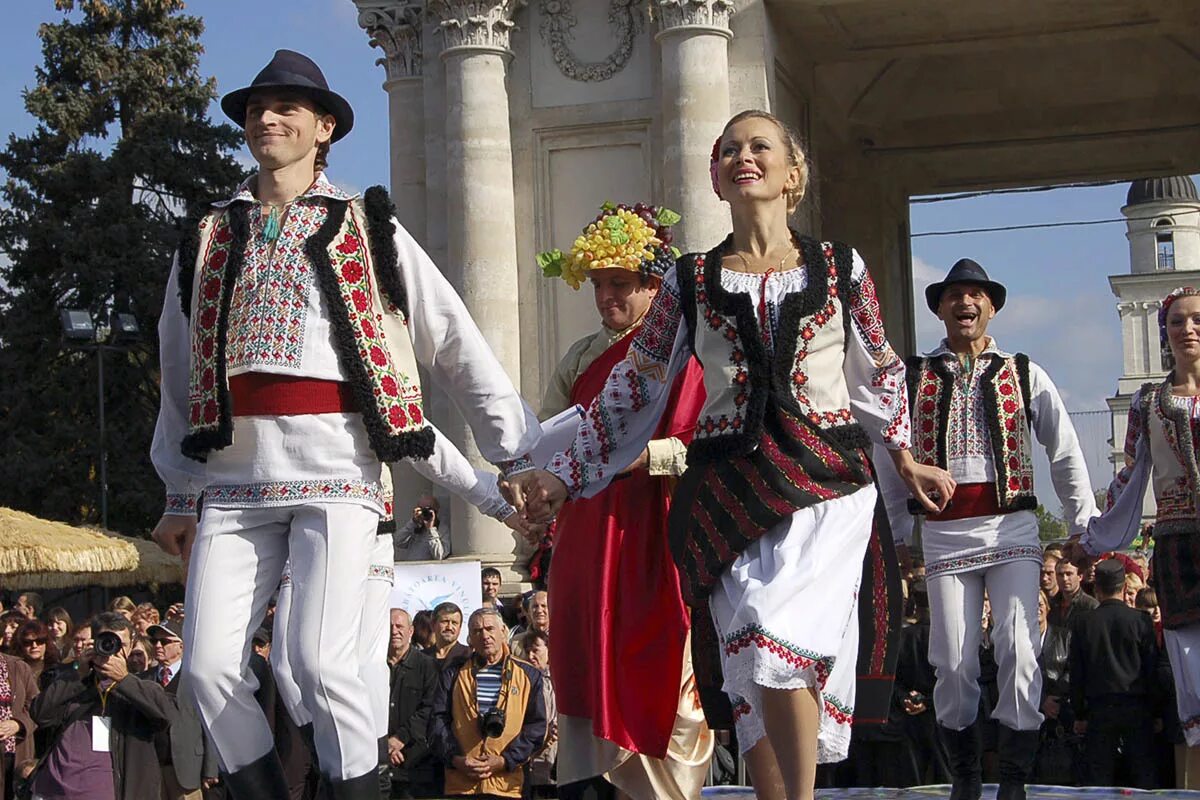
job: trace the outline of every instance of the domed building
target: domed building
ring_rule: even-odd
[[[1200,283],[1200,196],[1192,179],[1188,175],[1140,179],[1131,183],[1122,212],[1127,221],[1127,237],[1130,249],[1130,274],[1109,277],[1110,287],[1117,299],[1122,331],[1123,367],[1116,395],[1107,399],[1112,415],[1112,461],[1116,471],[1124,464],[1123,450],[1132,395],[1147,381],[1162,381],[1170,367],[1170,351],[1161,345],[1157,318],[1162,298],[1177,286]],[[1147,522],[1153,515],[1153,498],[1147,493]]]

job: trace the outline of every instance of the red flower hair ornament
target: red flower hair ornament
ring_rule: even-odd
[[[710,158],[710,176],[712,188],[714,192],[719,199],[724,200],[719,187],[718,174],[718,165],[720,158],[720,149],[722,136],[718,136],[713,146]]]

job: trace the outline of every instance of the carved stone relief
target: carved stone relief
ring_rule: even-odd
[[[541,0],[540,11],[541,16],[540,35],[551,51],[555,63],[563,75],[571,79],[584,82],[595,82],[607,80],[624,68],[633,53],[636,35],[644,28],[643,0],[610,0],[608,19],[619,43],[611,54],[601,61],[583,62],[570,50],[570,43],[574,38],[573,29],[577,23],[571,0]]]

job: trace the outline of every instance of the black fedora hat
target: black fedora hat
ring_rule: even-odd
[[[983,286],[989,297],[995,310],[999,311],[1005,303],[1007,293],[1004,286],[990,279],[982,266],[972,259],[964,258],[955,263],[943,281],[931,284],[924,289],[927,305],[936,315],[942,294],[947,286],[958,283],[973,283]]]
[[[252,93],[266,89],[286,89],[295,91],[306,96],[335,118],[336,124],[330,141],[335,142],[347,135],[353,126],[354,116],[351,106],[344,98],[329,89],[327,82],[318,65],[305,55],[291,50],[281,49],[276,51],[270,63],[260,71],[249,86],[228,93],[221,100],[221,107],[224,113],[241,128],[245,127],[247,101]]]

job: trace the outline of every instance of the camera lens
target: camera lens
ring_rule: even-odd
[[[112,656],[118,654],[122,648],[122,642],[118,634],[110,631],[103,631],[95,637],[93,646],[96,653],[103,656]]]
[[[480,720],[482,732],[485,738],[498,738],[503,734],[506,720],[505,713],[502,709],[497,709],[493,708],[485,713]]]

